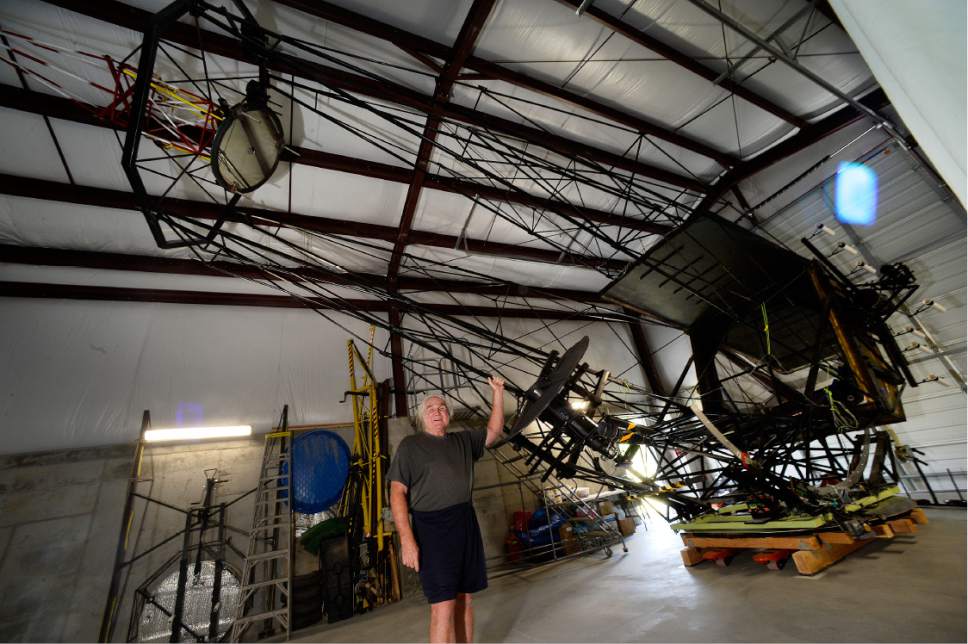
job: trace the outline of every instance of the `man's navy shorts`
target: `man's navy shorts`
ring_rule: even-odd
[[[419,579],[429,603],[436,603],[455,599],[458,593],[473,593],[487,588],[484,551],[480,529],[473,506],[468,502],[429,512],[412,511],[414,532],[419,549]]]

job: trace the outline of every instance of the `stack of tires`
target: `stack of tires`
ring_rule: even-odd
[[[352,617],[354,606],[353,572],[351,564],[348,540],[346,535],[340,535],[323,540],[321,544],[320,555],[323,606],[328,618],[328,622],[331,623]]]
[[[318,570],[307,574],[294,576],[292,580],[292,594],[293,600],[291,629],[295,630],[305,628],[321,621],[323,610],[322,573]]]

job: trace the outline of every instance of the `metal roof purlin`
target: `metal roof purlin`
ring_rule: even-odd
[[[821,120],[807,126],[795,135],[728,171],[714,184],[706,195],[695,208],[695,212],[700,213],[709,212],[710,208],[728,191],[747,178],[786,158],[804,150],[808,147],[865,116],[859,110],[848,104]],[[881,109],[889,104],[887,97],[881,89],[877,89],[859,100],[873,109]]]
[[[704,193],[707,187],[702,181],[613,152],[487,113],[448,102],[443,108],[442,118],[457,121],[523,140],[567,157],[580,157],[596,163],[617,168],[698,193]],[[433,97],[385,79],[374,79],[281,53],[274,53],[265,66],[272,71],[305,79],[353,93],[406,106],[428,114],[434,109]],[[50,4],[99,20],[133,30],[143,30],[150,13],[114,0],[44,0]],[[253,64],[259,63],[252,56],[244,52],[240,42],[224,34],[196,29],[187,23],[177,23],[164,35],[165,39],[192,48],[198,48],[200,38],[206,52]]]
[[[665,234],[672,230],[672,225],[611,213],[606,211],[529,194],[521,190],[515,191],[457,178],[427,173],[424,183],[424,188],[518,204],[537,209],[564,212],[571,217],[648,233]],[[95,116],[95,106],[86,105],[77,101],[23,89],[0,83],[0,106],[98,127],[113,127]],[[366,176],[399,183],[411,183],[412,169],[313,149],[291,146],[294,155],[284,151],[283,160],[302,165]]]
[[[388,301],[375,299],[342,299],[333,303],[317,297],[296,298],[290,295],[280,295],[163,289],[132,288],[32,282],[0,281],[0,297],[152,302],[191,304],[249,306],[285,308],[339,309],[348,308],[359,311],[388,312],[395,308]],[[510,309],[501,307],[452,305],[420,303],[419,307],[423,312],[451,316],[468,316],[534,319],[549,319],[585,321],[611,319],[606,315],[596,315],[585,312],[564,311],[560,309]]]
[[[493,242],[470,238],[459,239],[455,236],[433,232],[413,231],[410,236],[410,243],[449,249],[459,248],[466,252],[556,264],[568,264],[590,268],[605,268],[621,271],[628,265],[626,261],[574,254],[563,255],[559,250],[524,246],[520,244]],[[70,184],[0,173],[0,194],[52,201],[136,211],[138,206],[132,192]],[[286,225],[319,233],[391,241],[395,240],[398,232],[396,227],[335,219],[257,208],[237,208],[243,216],[232,220],[248,219],[247,224],[253,218],[265,221],[267,225]],[[218,216],[219,208],[211,202],[167,198],[167,206],[173,214],[208,220]]]
[[[168,274],[230,277],[276,281],[281,278],[257,266],[227,261],[215,260],[210,262],[172,257],[111,252],[0,244],[0,262],[13,264],[69,267]],[[596,292],[555,288],[533,287],[518,284],[403,276],[398,279],[398,288],[402,291],[437,292],[453,292],[510,297],[530,296],[539,299],[566,299],[581,303],[594,304],[605,303]],[[308,267],[301,267],[287,271],[293,275],[292,280],[297,281],[303,276],[314,281],[343,285],[365,284],[385,288],[387,280],[383,274],[363,273],[333,274]]]
[[[476,70],[485,78],[498,80],[555,98],[590,111],[613,121],[634,129],[640,133],[658,138],[711,159],[728,168],[739,162],[736,157],[690,137],[647,120],[642,117],[570,91],[471,54],[465,62],[465,67]],[[417,54],[423,54],[446,60],[450,55],[450,48],[443,44],[321,0],[310,2],[303,0],[274,0],[279,3],[328,21],[392,43],[402,50],[426,64],[427,60]]]
[[[720,72],[710,68],[684,53],[654,37],[634,27],[598,8],[591,6],[586,8],[584,14],[605,26],[701,77],[720,86],[752,104],[799,128],[807,126],[807,121],[783,108],[755,92],[728,78],[722,78]],[[579,0],[556,0],[560,3],[576,10],[580,5]]]
[[[478,36],[494,4],[494,0],[475,0],[468,12],[455,43],[451,54],[446,61],[436,82],[432,107],[424,127],[414,167],[412,179],[409,186],[400,220],[397,236],[389,264],[387,275],[391,290],[395,290],[396,281],[399,271],[403,250],[407,244],[420,195],[427,173],[427,168],[437,135],[445,105],[449,100],[453,84],[474,47]]]
[[[888,130],[896,138],[903,143],[903,138],[893,123],[857,99],[851,96],[823,78],[818,74],[800,63],[781,49],[762,39],[753,31],[721,10],[711,6],[703,0],[685,0],[698,9],[717,19],[724,25],[729,27],[751,42],[770,53],[774,57],[798,72],[820,87],[855,107],[860,112],[865,113]]]

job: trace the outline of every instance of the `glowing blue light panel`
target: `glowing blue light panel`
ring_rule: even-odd
[[[835,184],[835,214],[837,219],[843,223],[867,226],[874,224],[876,220],[877,190],[877,177],[875,172],[864,164],[852,162],[841,162],[838,167]]]

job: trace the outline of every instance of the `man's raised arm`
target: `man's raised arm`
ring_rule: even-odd
[[[484,446],[489,447],[498,440],[503,432],[504,422],[504,408],[503,401],[505,381],[501,378],[494,376],[488,378],[488,383],[492,390],[492,407],[487,426],[487,437]]]

